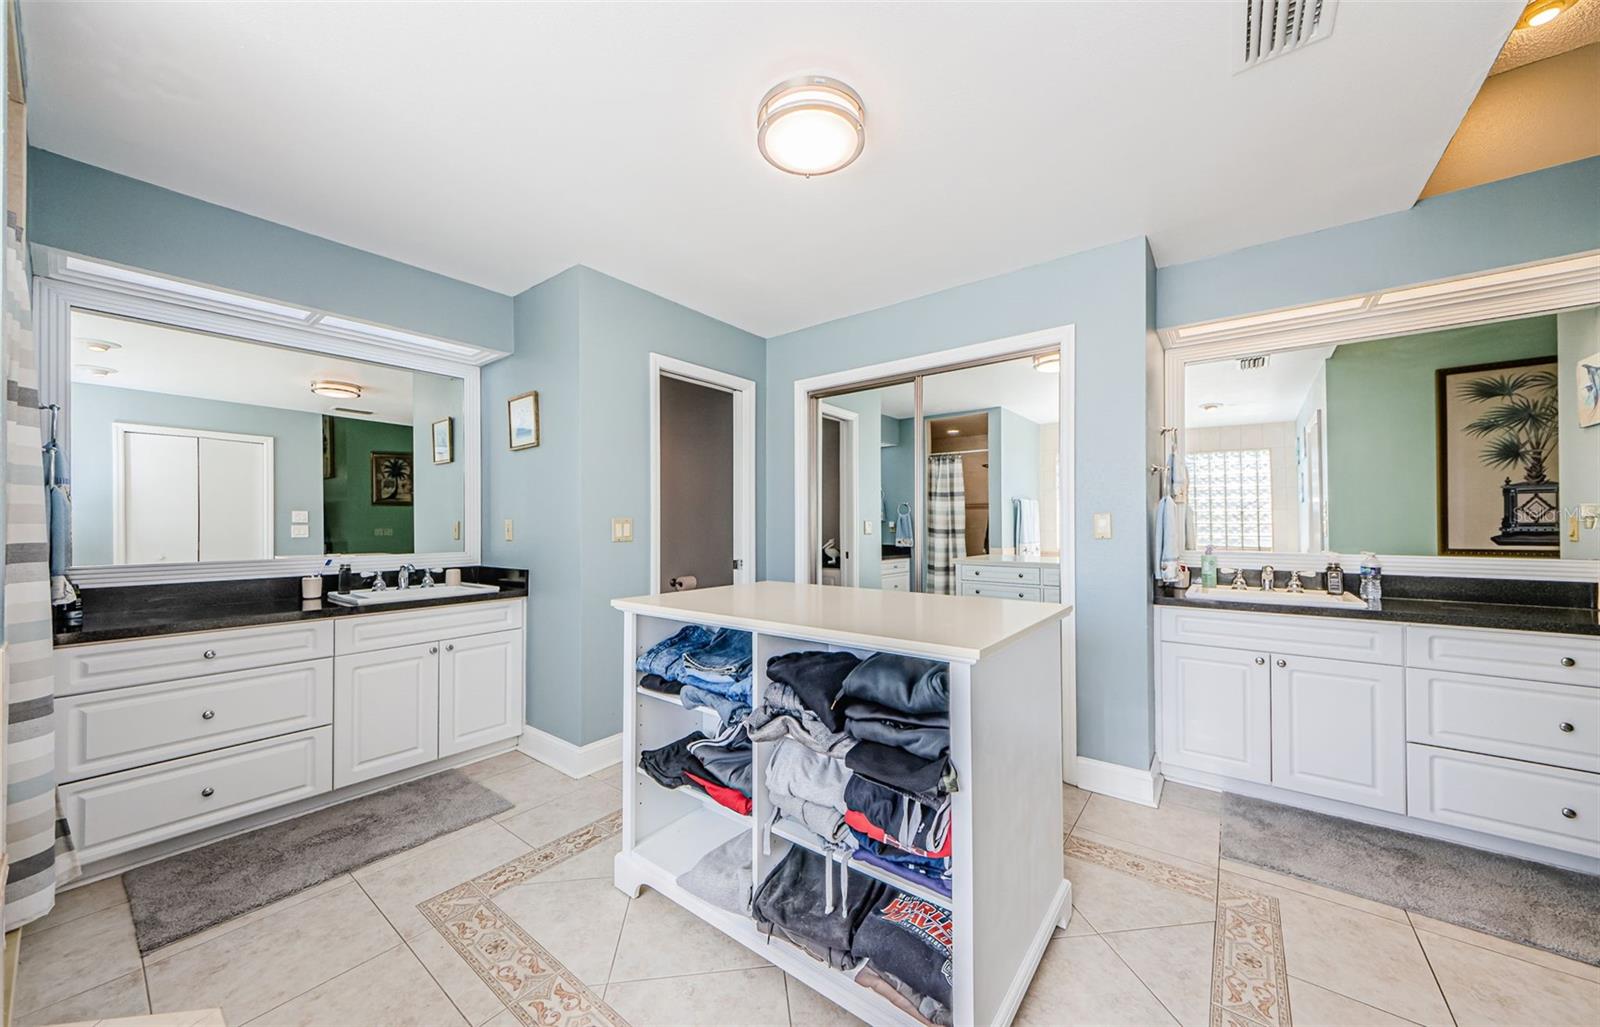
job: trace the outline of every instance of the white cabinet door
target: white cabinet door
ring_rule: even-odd
[[[438,754],[439,644],[426,643],[381,651],[336,657],[334,700],[334,787],[339,788],[437,759]]]
[[[199,560],[204,561],[271,559],[274,554],[272,447],[262,441],[204,436],[199,438],[199,496],[198,500]]]
[[[1404,678],[1402,668],[1348,661],[1274,655],[1271,661],[1272,785],[1397,813],[1405,813],[1406,798]]]
[[[1174,643],[1162,644],[1162,762],[1250,781],[1268,782],[1271,774],[1271,677],[1267,654]]]
[[[117,433],[114,490],[115,520],[113,561],[118,564],[191,563],[199,559],[199,475],[197,439],[189,436],[128,430]]]
[[[439,756],[443,757],[521,734],[524,678],[523,631],[517,630],[446,640],[441,645],[439,677]]]

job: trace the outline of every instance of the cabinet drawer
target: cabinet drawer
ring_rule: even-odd
[[[314,622],[204,632],[62,647],[54,651],[59,695],[69,695],[328,657],[333,653],[334,626],[328,622]]]
[[[1397,665],[1404,661],[1404,630],[1400,625],[1372,623],[1326,617],[1313,617],[1171,607],[1161,607],[1162,641],[1215,646],[1257,651]]]
[[[1041,583],[1041,569],[1036,566],[1009,566],[1002,564],[989,565],[961,563],[958,567],[958,576],[961,580],[988,583],[1028,584],[1037,585]]]
[[[1529,682],[1449,671],[1407,669],[1407,733],[1410,741],[1537,762],[1592,772],[1600,772],[1600,689],[1539,682]]]
[[[1408,811],[1411,816],[1593,857],[1600,857],[1600,776],[1495,757],[1412,744],[1408,746]]]
[[[1049,586],[1059,586],[1061,578],[1059,565],[1041,567],[1041,580],[1044,585]]]
[[[1043,600],[1043,589],[1038,586],[1019,586],[1002,584],[978,583],[963,581],[960,586],[960,594],[964,596],[975,596],[1033,601],[1037,602]]]
[[[1048,586],[1042,589],[1042,597],[1044,601],[1052,603],[1059,603],[1061,600],[1061,589],[1057,586]]]
[[[321,727],[299,733],[82,781],[60,787],[59,795],[83,862],[87,863],[331,790],[331,728]]]
[[[332,713],[332,659],[319,660],[65,697],[57,703],[57,767],[62,781],[71,781],[329,724]]]
[[[363,615],[340,620],[336,625],[335,648],[340,655],[391,648],[456,637],[523,628],[523,601],[516,599],[505,601],[480,601],[458,605],[426,608],[412,611]]]
[[[1492,675],[1527,680],[1600,687],[1600,638],[1529,632],[1496,631],[1412,625],[1406,629],[1406,660],[1407,666]]]

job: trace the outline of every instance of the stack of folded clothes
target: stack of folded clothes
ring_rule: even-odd
[[[851,871],[836,909],[829,886],[833,869],[824,857],[795,845],[755,891],[754,914],[758,924],[776,930],[820,961],[837,970],[852,970],[860,961],[853,953],[854,936],[863,922],[881,906],[889,890],[885,884]]]
[[[752,637],[749,632],[689,625],[649,649],[636,660],[636,668],[645,674],[641,686],[668,694],[676,694],[686,708],[712,708],[727,726],[736,723],[749,713],[751,696]]]
[[[749,794],[749,757],[746,753],[742,789],[731,781],[734,777],[728,766],[708,767],[692,750],[700,743],[711,741],[699,731],[655,749],[641,752],[638,765],[656,782],[667,788],[692,787],[704,792],[719,804],[747,817],[753,808]],[[719,778],[718,770],[727,776]]]
[[[762,705],[747,720],[746,729],[754,741],[771,741],[788,736],[820,754],[842,757],[857,741],[845,732],[843,715],[832,707],[846,678],[862,662],[851,653],[815,652],[790,653],[772,658],[767,663],[768,682],[763,689]]]

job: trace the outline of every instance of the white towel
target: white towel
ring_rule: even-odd
[[[1019,556],[1037,558],[1041,552],[1041,546],[1039,520],[1039,506],[1037,500],[1031,498],[1017,497],[1013,499],[1013,534],[1015,550]]]
[[[1178,581],[1178,562],[1180,558],[1181,546],[1178,523],[1178,509],[1171,496],[1162,496],[1155,511],[1153,547],[1156,555],[1155,578],[1162,581]]]

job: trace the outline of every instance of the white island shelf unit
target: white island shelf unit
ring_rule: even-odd
[[[952,899],[870,866],[853,863],[852,868],[949,909],[954,919],[952,1016],[956,1025],[1010,1023],[1055,927],[1071,915],[1071,884],[1063,878],[1061,783],[1061,622],[1072,610],[1058,604],[764,582],[612,601],[624,616],[624,750],[622,850],[615,860],[615,884],[632,896],[648,885],[870,1024],[917,1024],[894,1005],[744,917],[710,904],[681,888],[676,880],[714,848],[741,834],[750,838],[756,887],[794,844],[822,851],[816,837],[790,821],[772,821],[763,775],[774,743],[757,743],[752,763],[752,816],[740,816],[695,791],[665,789],[638,769],[638,755],[697,730],[715,730],[715,715],[687,709],[639,686],[636,657],[689,623],[753,632],[753,701],[759,706],[767,660],[783,653],[812,650],[895,653],[947,662],[950,682],[951,759],[960,780],[953,801]]]

